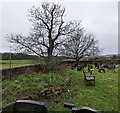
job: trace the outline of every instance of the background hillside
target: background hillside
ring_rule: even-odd
[[[0,55],[3,61],[4,60],[9,60],[11,56],[11,60],[24,60],[22,59],[27,60],[34,59],[38,57],[39,56],[25,54],[23,53],[0,53]]]

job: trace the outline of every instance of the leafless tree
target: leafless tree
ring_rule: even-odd
[[[32,26],[32,28],[28,36],[26,36],[22,34],[11,34],[6,36],[8,40],[12,43],[14,43],[18,45],[18,49],[22,51],[22,50],[26,52],[27,53],[33,53],[38,55],[39,56],[48,56],[49,59],[53,54],[57,47],[61,45],[65,40],[66,39],[65,37],[77,29],[77,26],[78,28],[80,24],[79,21],[76,25],[76,22],[72,21],[67,23],[67,22],[64,21],[64,17],[65,9],[64,7],[58,4],[52,3],[43,2],[41,6],[42,7],[35,7],[35,6],[28,10],[29,12],[28,17],[29,15],[29,21],[31,22]]]
[[[75,32],[68,36],[67,40],[64,43],[62,47],[62,48],[59,49],[60,53],[60,54],[64,55],[68,57],[74,58],[76,61],[77,66],[79,61],[79,60],[84,57],[87,56],[93,56],[98,55],[100,51],[97,43],[99,42],[96,40],[95,39],[93,35],[94,34],[89,33],[91,34],[86,34],[84,29],[78,28]]]

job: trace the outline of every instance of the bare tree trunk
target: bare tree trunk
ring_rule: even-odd
[[[76,67],[77,67],[79,63],[79,59],[76,59]]]
[[[53,47],[49,47],[48,50],[48,59],[50,60],[52,56],[53,51]]]

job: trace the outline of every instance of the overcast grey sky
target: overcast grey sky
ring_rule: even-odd
[[[82,25],[84,28],[85,26],[86,32],[92,32],[95,36],[95,38],[99,41],[99,45],[103,50],[102,54],[111,54],[118,53],[118,2],[76,2],[72,0],[69,2],[59,2],[62,6],[63,4],[66,9],[65,15],[66,15],[65,19],[66,21],[75,20],[80,20],[82,21]],[[2,32],[2,36],[0,36],[0,42],[2,42],[2,48],[0,48],[0,52],[9,52],[10,50],[10,43],[6,41],[5,37],[5,34],[16,33],[21,33],[26,34],[29,32],[31,25],[27,18],[28,11],[26,11],[34,5],[36,6],[40,6],[41,4],[41,2],[36,2],[38,1],[34,2],[4,2],[1,4],[0,5],[2,6],[0,10],[0,21],[2,21],[2,26],[1,28]]]

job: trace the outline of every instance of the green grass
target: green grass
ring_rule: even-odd
[[[68,87],[66,91],[60,95],[48,100],[44,100],[45,104],[46,102],[48,106],[48,111],[70,111],[70,110],[63,107],[63,103],[66,102],[72,103],[76,105],[76,107],[85,106],[92,107],[90,108],[96,109],[102,111],[118,111],[118,73],[116,72],[108,71],[107,69],[106,73],[98,73],[97,70],[94,70],[92,74],[96,76],[96,83],[95,87],[93,86],[87,86],[85,85],[83,73],[80,71],[72,70],[69,68],[67,68],[64,74],[67,75],[69,75],[71,78],[71,85],[69,86]],[[54,76],[54,77],[49,74],[45,74],[39,77],[37,76],[31,78],[30,76],[24,76],[26,75],[19,76],[21,77],[16,80],[20,80],[15,82],[15,80],[9,81],[8,80],[4,81],[3,82],[3,94],[4,92],[3,101],[3,105],[4,105],[15,100],[15,96],[11,96],[10,92],[18,91],[21,94],[19,95],[23,95],[25,91],[36,93],[37,93],[38,89],[42,89],[44,87],[52,87],[53,85],[55,86],[61,82],[62,82],[63,78],[59,74]],[[15,83],[18,82],[18,84]],[[8,100],[9,98],[9,102]]]
[[[0,60],[0,68],[10,68],[11,67],[12,68],[13,67],[26,65],[33,64],[33,61],[31,60],[11,60],[11,64],[10,65],[10,60]]]
[[[28,94],[32,95],[30,94],[38,94],[42,89],[52,87],[57,86],[63,82],[64,80],[64,76],[62,76],[58,74],[53,73],[49,73],[47,74],[37,75],[31,76],[33,75],[26,75],[26,74],[18,76],[18,78],[11,80],[4,80],[2,83],[2,91],[3,99],[2,97],[3,106],[15,100],[19,97],[19,98],[22,97],[27,96]]]
[[[96,86],[85,86],[83,73],[75,70],[68,69],[67,72],[71,77],[72,79],[71,86],[68,87],[67,91],[63,93],[63,94],[58,97],[57,97],[50,101],[46,101],[46,103],[48,103],[49,108],[48,106],[49,111],[61,111],[68,110],[63,107],[63,103],[66,102],[72,103],[76,105],[77,107],[84,106],[88,106],[95,109],[103,111],[118,111],[118,73],[116,73],[108,71],[105,73],[99,73],[95,70],[93,73],[96,77]],[[58,107],[55,107],[56,106]]]

